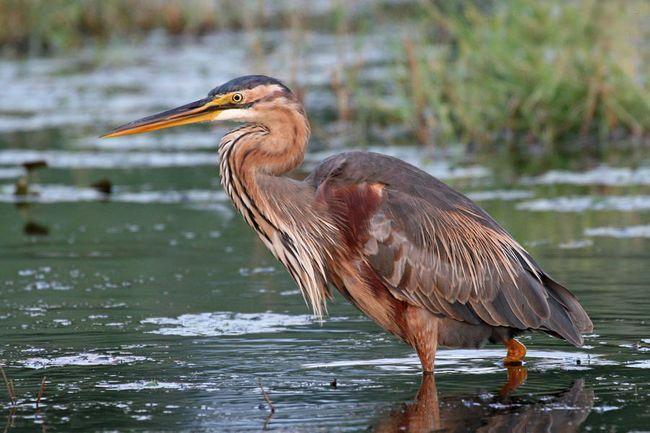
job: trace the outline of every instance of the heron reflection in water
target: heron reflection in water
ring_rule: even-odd
[[[427,433],[437,431],[452,432],[509,433],[538,433],[557,432],[568,433],[581,431],[580,426],[587,418],[593,406],[595,398],[594,391],[585,387],[583,379],[578,379],[566,390],[549,395],[531,402],[523,398],[507,397],[511,390],[504,387],[498,395],[472,396],[463,395],[438,397],[434,375],[423,375],[421,385],[413,401],[400,405],[379,418],[369,430],[375,433],[403,432],[416,433]],[[527,367],[515,366],[507,369],[523,370]],[[525,375],[525,371],[516,373]]]
[[[591,321],[573,294],[543,271],[530,255],[493,218],[469,199],[423,171],[399,159],[371,152],[347,152],[326,159],[306,178],[300,182],[284,175],[302,163],[310,134],[310,126],[303,105],[287,86],[272,77],[255,75],[236,78],[210,91],[204,99],[120,126],[104,137],[117,137],[199,122],[241,121],[244,125],[225,134],[219,145],[221,183],[233,204],[269,249],[287,269],[317,316],[326,314],[326,300],[331,297],[331,286],[339,290],[349,301],[385,329],[416,349],[424,372],[433,372],[437,347],[480,348],[489,341],[506,345],[505,364],[521,364],[527,349],[514,337],[532,329],[559,337],[579,347],[583,342],[582,333],[593,330]]]

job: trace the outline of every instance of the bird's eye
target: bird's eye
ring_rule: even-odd
[[[236,103],[238,103],[242,101],[243,99],[243,95],[240,93],[236,93],[232,95],[232,101]]]

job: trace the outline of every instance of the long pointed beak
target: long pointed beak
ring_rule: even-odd
[[[141,133],[188,124],[213,120],[223,109],[213,98],[205,98],[176,108],[146,117],[131,122],[123,125],[106,134],[102,135],[101,138],[109,138]]]

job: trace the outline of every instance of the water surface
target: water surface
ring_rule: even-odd
[[[1,391],[8,431],[43,429],[50,431],[308,431],[427,431],[438,427],[453,431],[473,431],[481,427],[510,432],[517,424],[535,428],[561,425],[567,431],[642,431],[650,426],[650,334],[649,330],[650,238],[650,164],[629,164],[505,180],[492,168],[430,156],[430,152],[378,142],[373,149],[405,158],[474,197],[522,243],[548,272],[576,293],[596,325],[581,349],[537,333],[523,338],[529,349],[525,384],[505,396],[500,392],[507,380],[502,347],[489,346],[483,351],[440,350],[435,383],[420,376],[417,359],[408,347],[388,336],[339,296],[329,306],[329,315],[320,323],[310,315],[291,279],[234,212],[219,187],[215,136],[222,132],[196,128],[103,142],[95,139],[107,126],[200,96],[218,82],[244,72],[245,57],[235,49],[229,56],[243,61],[236,69],[207,73],[204,44],[182,48],[157,48],[191,66],[188,79],[174,82],[181,70],[163,57],[146,58],[146,48],[131,54],[109,53],[108,58],[121,65],[76,70],[69,58],[0,63],[0,85],[12,94],[0,100],[0,359],[17,392],[15,408]],[[50,166],[29,175],[30,194],[16,198],[13,193],[18,179],[27,175],[19,164],[36,159],[45,159]],[[318,70],[319,58],[306,66],[316,96],[328,78]],[[311,40],[322,49],[322,56],[333,55],[333,40],[313,36]],[[327,155],[317,136],[307,167]],[[114,183],[110,197],[90,187],[105,177]],[[277,410],[271,415],[258,383],[265,389]],[[35,403],[43,376],[46,388],[38,408]],[[27,99],[27,95],[49,93],[50,98]],[[314,116],[315,131],[327,123]]]

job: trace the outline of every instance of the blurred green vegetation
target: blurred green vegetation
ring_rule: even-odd
[[[0,0],[0,49],[5,53],[38,55],[76,48],[90,41],[99,43],[115,40],[129,40],[147,35],[153,31],[163,31],[170,36],[199,36],[212,32],[224,30],[243,30],[250,31],[296,27],[318,31],[335,31],[344,17],[352,18],[353,24],[349,29],[355,31],[370,24],[380,17],[385,21],[397,21],[404,17],[414,16],[421,11],[417,2],[395,2],[384,0],[346,3],[340,0],[312,2],[308,0],[74,0]]]
[[[649,3],[639,1],[556,1],[515,0],[497,3],[486,11],[473,6],[460,9],[438,7],[422,1],[426,15],[421,24],[423,29],[436,29],[418,42],[405,41],[404,93],[412,100],[406,107],[404,119],[416,119],[419,135],[426,140],[427,130],[444,140],[454,139],[475,144],[480,148],[489,148],[504,142],[514,151],[529,150],[534,144],[541,153],[569,150],[566,146],[595,147],[615,136],[642,138],[650,128],[650,95],[648,87],[648,33]]]
[[[97,42],[146,34],[159,28],[173,35],[189,34],[198,35],[208,32],[237,25],[244,19],[243,8],[239,7],[237,2],[202,0],[157,0],[149,1],[115,0],[108,1],[96,0],[0,0],[0,46],[15,53],[45,54],[54,51],[68,49],[80,46],[90,40]]]
[[[332,90],[336,98],[337,119],[354,123],[359,130],[370,131],[374,125],[402,125],[411,138],[423,144],[460,142],[477,151],[505,150],[525,161],[533,155],[554,155],[588,150],[598,153],[612,148],[612,143],[629,143],[630,147],[647,146],[650,123],[649,58],[650,2],[639,0],[575,0],[409,1],[347,2],[332,0],[329,7],[311,7],[312,2],[248,0],[154,0],[144,1],[0,0],[0,49],[4,54],[37,55],[69,50],[86,44],[127,41],[160,30],[172,36],[197,36],[221,30],[259,31],[269,29],[289,29],[294,33],[317,31],[360,37],[373,31],[373,25],[408,21],[411,37],[396,31],[391,47],[394,73],[383,86],[363,79],[364,64],[332,65]],[[251,46],[254,59],[264,55],[261,46]],[[299,78],[291,75],[292,84],[299,84]],[[301,37],[293,35],[299,45]]]

